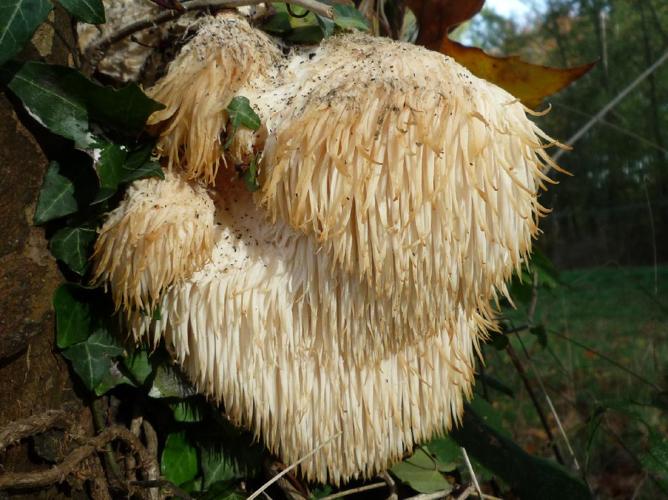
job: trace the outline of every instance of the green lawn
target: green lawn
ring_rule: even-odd
[[[536,336],[526,332],[511,336],[512,346],[522,361],[554,432],[559,433],[538,380],[542,381],[581,464],[586,465],[592,485],[602,498],[629,498],[640,483],[639,498],[650,498],[658,492],[655,478],[662,479],[661,472],[645,477],[644,457],[652,446],[653,432],[665,436],[668,431],[668,419],[665,413],[649,405],[659,392],[668,388],[668,265],[657,269],[610,267],[561,272],[562,285],[554,289],[540,289],[533,323],[544,325],[547,335],[547,347],[541,346]],[[485,346],[486,372],[517,392],[512,399],[488,388],[488,393],[517,440],[533,453],[550,456],[546,436],[533,404],[506,352]],[[527,324],[527,306],[522,305],[507,314],[516,325]],[[601,415],[600,408],[615,408]],[[562,454],[569,455],[561,439]]]

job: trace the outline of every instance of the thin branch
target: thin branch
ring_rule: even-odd
[[[477,493],[482,500],[483,494],[476,475],[471,462],[469,458],[468,454],[465,448],[461,446],[461,450],[466,464],[468,469],[469,473],[470,474]]]
[[[58,428],[65,429],[71,426],[72,422],[70,418],[70,414],[63,410],[50,410],[42,414],[36,415],[10,423],[0,430],[0,451],[17,442],[27,437],[41,433],[52,428]]]
[[[135,453],[139,456],[141,467],[145,470],[158,466],[154,462],[154,458],[149,454],[137,437],[132,434],[127,428],[120,426],[112,426],[97,436],[89,439],[86,444],[74,450],[60,463],[47,470],[27,473],[18,473],[10,472],[0,475],[0,490],[12,489],[16,490],[47,487],[64,481],[67,476],[77,471],[79,465],[93,454],[115,440],[121,440]]]
[[[382,488],[386,486],[386,482],[378,482],[338,492],[321,498],[320,500],[331,500],[355,494],[366,491]]]
[[[552,414],[555,420],[559,431],[565,443],[573,461],[574,466],[576,470],[581,471],[580,465],[574,450],[566,433],[561,420],[552,402],[537,368],[533,362],[520,335],[516,334],[518,340],[521,346],[527,360],[530,368],[541,389]]]
[[[540,404],[524,368],[511,343],[508,343],[506,349],[511,361],[522,381],[536,410],[554,453],[555,457],[560,464],[565,465],[557,443],[555,439],[544,412]]]
[[[275,476],[252,494],[247,500],[252,500],[256,498],[264,492],[268,488],[286,474],[297,467],[300,464],[309,458],[342,434],[343,430],[335,434],[300,459],[289,466]]]
[[[89,47],[86,51],[84,59],[83,72],[87,74],[92,74],[108,50],[112,45],[140,31],[157,26],[176,19],[188,12],[204,10],[218,10],[243,6],[252,6],[266,2],[262,0],[194,0],[183,5],[183,10],[165,10],[152,17],[143,19],[130,24],[108,35]],[[300,6],[326,18],[333,18],[334,14],[331,7],[316,0],[289,0],[288,3]]]

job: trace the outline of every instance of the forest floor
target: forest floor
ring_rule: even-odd
[[[558,427],[540,388],[541,381],[553,403],[580,465],[586,471],[591,487],[603,498],[650,498],[662,492],[660,482],[668,479],[668,471],[647,474],[648,454],[657,439],[664,443],[668,425],[657,406],[666,406],[668,379],[668,266],[652,267],[610,267],[561,272],[562,285],[551,290],[540,290],[533,323],[545,326],[547,344],[542,346],[538,335],[524,333],[510,338],[514,348],[525,361],[527,372],[556,434]],[[517,388],[513,399],[494,392],[493,402],[516,439],[530,452],[550,456],[545,433],[532,402],[509,358],[503,351],[496,352],[488,347],[486,351],[486,373],[510,387]],[[517,310],[508,314],[519,324],[526,321],[527,311]],[[573,461],[563,438],[557,438],[566,462]]]

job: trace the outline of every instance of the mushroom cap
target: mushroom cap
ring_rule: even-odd
[[[209,261],[213,247],[214,203],[203,187],[186,181],[179,176],[167,171],[164,181],[154,178],[136,181],[128,187],[124,199],[117,208],[108,215],[95,244],[93,281],[98,284],[109,285],[117,308],[130,309],[146,313],[151,311],[167,287],[190,275]]]
[[[338,482],[373,475],[398,460],[417,443],[448,430],[460,417],[465,399],[470,397],[479,342],[495,324],[491,302],[507,292],[506,282],[527,257],[543,210],[537,199],[547,158],[542,140],[553,142],[528,119],[522,105],[505,91],[475,77],[450,58],[412,45],[361,35],[338,35],[313,48],[294,49],[285,56],[276,43],[235,15],[225,14],[201,20],[201,29],[170,66],[166,77],[148,92],[166,106],[150,118],[170,175],[161,184],[184,184],[202,194],[196,182],[209,183],[214,222],[208,259],[193,260],[179,272],[157,272],[165,266],[153,258],[134,266],[147,276],[162,275],[155,286],[142,285],[134,296],[155,298],[161,309],[160,319],[142,313],[141,307],[126,308],[126,321],[136,340],[164,341],[199,390],[224,405],[226,414],[238,424],[249,428],[285,462],[292,463],[334,437],[300,467],[307,479]],[[137,284],[128,284],[105,257],[107,247],[140,248],[143,236],[128,230],[142,211],[130,211],[136,193],[132,192],[104,226],[98,250],[98,276],[109,281],[118,304]],[[226,109],[233,96],[246,96],[262,119],[262,130],[237,132],[229,149],[222,148],[230,134]],[[177,243],[151,243],[158,258],[174,263],[203,253],[192,250],[202,238],[176,239]],[[248,193],[232,167],[260,154],[260,192]],[[169,187],[148,192],[147,206],[170,205]],[[174,228],[186,223],[187,211],[170,210],[160,222]],[[159,251],[179,247],[179,256]],[[173,231],[157,237],[174,238]]]

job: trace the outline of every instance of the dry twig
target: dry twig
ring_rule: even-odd
[[[95,437],[88,439],[86,443],[73,451],[60,463],[47,470],[24,473],[18,473],[10,472],[0,475],[0,490],[12,489],[16,490],[34,488],[41,488],[63,482],[67,476],[77,471],[82,462],[111,442],[117,440],[123,441],[139,458],[139,465],[148,474],[147,470],[157,469],[157,463],[144,447],[139,439],[126,428],[121,426],[114,426],[107,429]]]
[[[207,10],[218,10],[243,6],[251,6],[265,3],[264,0],[194,0],[183,5],[183,10],[166,10],[153,17],[140,20],[130,24],[108,35],[89,47],[86,51],[82,69],[85,74],[92,74],[111,46],[116,43],[140,31],[157,26],[176,19],[188,12]],[[290,0],[288,3],[300,6],[324,17],[333,18],[333,11],[331,7],[317,0]]]
[[[12,422],[0,430],[0,451],[17,442],[27,437],[44,432],[49,429],[56,428],[66,429],[72,425],[72,421],[69,413],[64,410],[49,410],[42,414],[32,416],[18,421]]]

